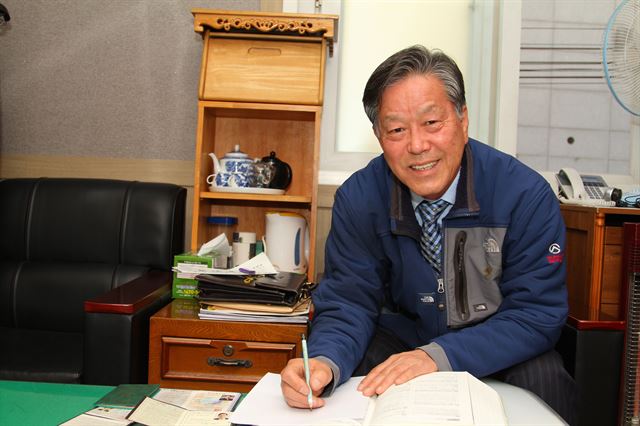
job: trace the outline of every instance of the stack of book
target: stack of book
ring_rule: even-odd
[[[199,319],[229,321],[271,322],[286,323],[306,323],[309,319],[311,303],[310,298],[305,298],[293,306],[282,306],[266,304],[254,303],[219,302],[213,301],[200,301]]]
[[[244,269],[242,275],[234,274],[203,273],[196,275],[198,286],[198,293],[197,298],[200,303],[199,318],[211,320],[290,323],[308,323],[311,306],[310,294],[315,285],[307,281],[306,275],[289,272],[259,273]]]

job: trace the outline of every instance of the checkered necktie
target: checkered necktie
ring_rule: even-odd
[[[442,234],[437,222],[439,217],[447,207],[449,203],[443,200],[439,200],[432,202],[424,201],[419,204],[417,209],[422,219],[422,234],[420,243],[421,251],[424,258],[431,264],[438,274],[441,272]]]

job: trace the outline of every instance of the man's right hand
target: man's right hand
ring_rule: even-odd
[[[309,408],[308,397],[308,393],[309,389],[306,384],[303,360],[300,358],[295,358],[290,360],[281,372],[281,389],[286,402],[289,406],[297,408]],[[323,391],[327,384],[331,382],[333,375],[329,366],[325,363],[316,359],[309,359],[310,379],[310,383],[313,394],[313,408],[318,408],[324,406],[324,400],[318,397]]]

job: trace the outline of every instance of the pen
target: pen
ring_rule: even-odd
[[[312,410],[313,401],[313,397],[312,392],[310,385],[310,375],[307,345],[305,336],[306,335],[302,334],[302,342],[303,362],[304,366],[305,376],[306,383],[309,389],[308,398],[309,409]]]

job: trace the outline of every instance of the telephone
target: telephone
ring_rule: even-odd
[[[582,175],[572,168],[563,168],[555,175],[559,186],[559,193],[558,197],[561,202],[569,204],[575,204],[591,206],[615,206],[620,199],[622,194],[621,189],[609,187],[602,176],[596,175]]]

